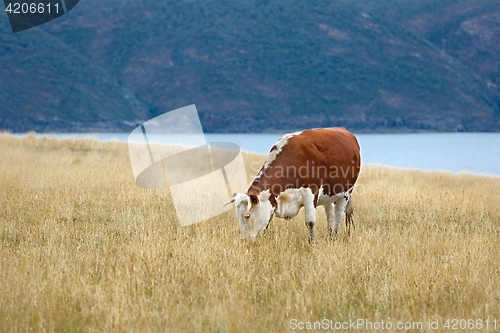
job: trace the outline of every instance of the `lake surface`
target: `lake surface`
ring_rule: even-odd
[[[376,164],[404,168],[427,170],[438,170],[456,173],[462,172],[500,176],[500,133],[421,133],[417,134],[356,134],[361,148],[362,164]],[[244,150],[263,154],[267,154],[269,150],[283,134],[205,134],[206,142],[231,142],[237,144]],[[37,136],[64,138],[75,137],[79,138],[92,137],[102,141],[127,141],[129,133],[102,133],[98,134],[37,134]]]

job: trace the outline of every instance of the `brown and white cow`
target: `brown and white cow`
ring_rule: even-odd
[[[352,213],[351,192],[360,172],[360,149],[356,137],[351,133],[343,128],[317,128],[284,135],[272,148],[263,166],[246,193],[235,194],[230,202],[234,202],[236,206],[236,214],[239,221],[241,237],[255,239],[261,232],[267,228],[273,216],[289,219],[296,216],[303,206],[305,210],[305,221],[310,233],[309,241],[313,242],[316,217],[316,209],[317,205],[323,205],[325,209],[330,237],[336,236],[338,228],[345,212],[346,216],[346,225],[350,234],[350,225],[352,221]]]

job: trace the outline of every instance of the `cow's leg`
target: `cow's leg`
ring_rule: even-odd
[[[334,220],[334,204],[332,203],[325,205],[324,208],[326,216],[328,228],[328,232],[330,240],[333,240],[334,237],[333,233],[334,225],[335,218]]]
[[[355,227],[353,219],[353,214],[354,210],[353,209],[352,198],[351,194],[348,194],[347,197],[347,204],[345,210],[345,216],[346,214],[345,221],[349,237],[351,234],[351,225],[354,231]]]
[[[305,213],[305,223],[309,230],[309,243],[312,243],[314,240],[314,230],[316,219],[316,208],[314,205],[314,196],[310,190],[311,189],[306,189],[308,190],[304,196],[303,198]]]
[[[335,201],[334,210],[334,226],[333,226],[335,238],[337,235],[339,226],[344,216],[344,212],[349,198],[344,196]]]

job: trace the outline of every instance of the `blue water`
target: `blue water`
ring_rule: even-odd
[[[456,173],[462,172],[500,176],[500,133],[427,133],[423,134],[356,134],[361,148],[362,164],[376,164],[404,168],[427,170],[438,170]],[[244,150],[259,153],[266,154],[283,133],[278,134],[205,134],[206,142],[232,142],[237,144]],[[128,138],[128,133],[101,133],[99,134],[40,134],[36,136],[50,136],[59,138],[78,137],[92,137],[102,141],[109,141],[113,140],[126,142]]]

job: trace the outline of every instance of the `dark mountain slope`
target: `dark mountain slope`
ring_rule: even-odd
[[[451,0],[443,1],[425,0],[416,2],[407,0],[392,0],[380,1],[356,0],[357,4],[397,22],[428,40],[442,50],[460,61],[482,77],[488,79],[490,88],[496,88],[500,92],[500,2],[496,0],[479,0],[475,1],[463,0]]]
[[[127,90],[119,86],[116,80],[86,58],[49,34],[38,29],[16,34],[6,32],[9,27],[2,21],[0,29],[0,84],[1,88],[0,99],[0,127],[17,131],[39,130],[37,131],[94,130],[104,130],[130,127],[127,121],[145,117],[145,113],[132,97],[126,98]]]
[[[357,131],[454,130],[500,130],[498,93],[481,77],[435,45],[374,10],[370,12],[348,2],[289,0],[267,1],[154,1],[88,0],[64,17],[44,26],[43,30],[80,57],[82,64],[87,64],[93,71],[85,69],[81,80],[93,88],[93,79],[108,87],[95,89],[105,98],[94,105],[81,105],[81,110],[88,110],[97,123],[107,119],[134,122],[192,103],[197,104],[205,130],[216,132],[250,132],[291,130],[305,127],[342,125]],[[33,115],[57,114],[62,119],[80,119],[79,113],[71,110],[81,101],[76,93],[72,104],[66,106],[66,113],[57,112],[48,102],[45,111],[28,111]],[[132,104],[124,89],[136,96]]]

